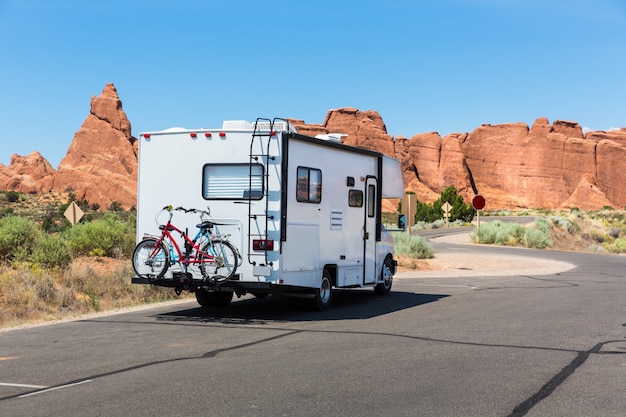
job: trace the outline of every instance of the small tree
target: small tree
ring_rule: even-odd
[[[472,220],[477,211],[470,205],[466,204],[461,196],[457,194],[457,189],[453,186],[448,186],[441,194],[440,198],[431,204],[417,203],[416,218],[415,216],[416,221],[423,221],[429,223],[431,223],[439,219],[443,218],[443,211],[442,206],[447,202],[452,206],[449,219],[452,222],[460,220],[469,224]]]

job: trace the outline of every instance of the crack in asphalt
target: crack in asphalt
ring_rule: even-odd
[[[550,396],[559,386],[581,366],[583,365],[592,354],[624,354],[625,352],[601,352],[601,349],[607,344],[617,342],[624,342],[623,341],[610,341],[599,343],[587,351],[580,351],[573,360],[543,386],[534,394],[524,401],[517,405],[507,417],[520,417],[524,416],[534,407],[543,400]]]
[[[87,380],[92,380],[161,364],[206,358],[213,358],[222,353],[257,345],[297,334],[308,333],[328,333],[390,337],[395,337],[428,342],[453,344],[479,347],[506,348],[563,352],[567,352],[576,354],[573,360],[564,367],[535,393],[514,407],[511,413],[506,417],[522,417],[529,413],[531,409],[548,397],[594,354],[626,354],[626,352],[616,352],[612,351],[602,352],[602,348],[611,343],[624,343],[624,340],[612,340],[598,343],[590,349],[585,351],[537,346],[529,346],[467,342],[382,332],[372,332],[294,329],[285,332],[285,329],[273,327],[255,328],[251,329],[280,331],[285,333],[225,348],[222,348],[207,352],[199,356],[181,357],[149,362],[100,374],[62,383],[46,388],[48,390],[63,386],[77,384]],[[188,323],[177,322],[173,323],[165,323],[161,322],[153,324],[164,325],[172,325],[218,327],[229,327],[238,328],[238,325],[227,325]],[[44,390],[34,390],[26,393],[22,393],[0,398],[1,401],[29,396]],[[100,320],[96,322],[104,322]]]
[[[300,331],[291,331],[278,335],[238,345],[207,352],[200,356],[193,356],[173,358],[143,363],[137,365],[95,375],[85,377],[45,387],[45,389],[38,389],[23,393],[16,394],[0,398],[0,402],[12,399],[26,397],[34,395],[40,392],[52,391],[58,388],[80,384],[88,380],[92,381],[96,379],[119,374],[166,363],[171,363],[204,358],[212,358],[224,352],[241,349],[252,346],[268,342],[296,334],[301,332]]]

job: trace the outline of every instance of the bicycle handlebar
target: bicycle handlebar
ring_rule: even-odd
[[[172,211],[173,210],[182,211],[186,213],[199,213],[209,215],[209,211],[204,210],[200,210],[193,208],[187,209],[183,207],[180,206],[175,208],[174,209],[172,205],[169,205],[162,208],[164,209],[162,210],[166,210],[171,213]]]

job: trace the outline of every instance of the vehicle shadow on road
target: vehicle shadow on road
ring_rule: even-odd
[[[247,298],[233,301],[229,307],[193,308],[161,314],[156,317],[160,321],[214,323],[231,324],[261,324],[271,322],[288,322],[365,319],[376,317],[438,301],[449,295],[418,294],[406,292],[392,292],[386,296],[376,296],[372,290],[337,290],[333,292],[332,307],[326,311],[311,311],[304,299],[275,296],[269,296],[264,299]]]

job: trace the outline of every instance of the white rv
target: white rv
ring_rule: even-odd
[[[221,129],[168,129],[163,131],[142,133],[139,138],[139,165],[137,219],[137,240],[146,234],[160,235],[155,215],[166,205],[200,209],[210,208],[212,219],[239,251],[240,259],[235,275],[224,282],[215,283],[193,273],[178,274],[173,269],[156,281],[133,277],[133,283],[173,287],[178,292],[186,290],[194,292],[199,303],[204,306],[227,306],[234,297],[249,293],[261,298],[269,294],[306,297],[314,309],[324,310],[330,306],[333,288],[373,287],[377,294],[388,294],[396,268],[392,237],[385,231],[381,221],[382,198],[401,198],[404,192],[400,161],[374,151],[343,145],[338,139],[340,134],[317,138],[297,134],[292,125],[281,119],[259,119],[253,123],[245,121],[225,121]],[[174,224],[194,230],[199,218],[190,214],[175,214]]]

